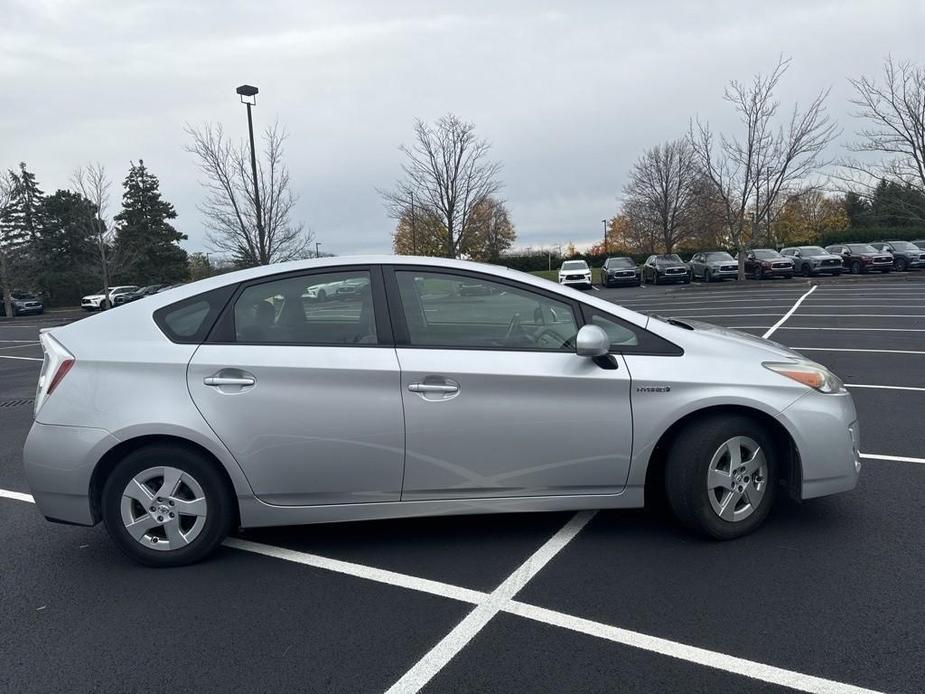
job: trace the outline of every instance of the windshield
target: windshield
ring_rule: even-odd
[[[730,254],[726,252],[710,252],[704,254],[707,261],[729,261],[734,260]]]
[[[889,241],[890,245],[896,250],[911,251],[916,251],[921,250],[912,243],[907,241]]]
[[[664,263],[665,264],[676,263],[674,264],[683,263],[680,257],[676,254],[669,254],[665,255],[656,256],[655,261],[660,264]]]
[[[607,263],[607,267],[612,268],[635,268],[635,263],[629,258],[622,257],[620,258],[614,258],[608,259]]]
[[[584,261],[567,261],[562,264],[561,269],[564,270],[587,270],[589,265]]]
[[[12,292],[10,296],[14,299],[23,300],[31,300],[37,298],[33,294],[26,292]]]
[[[754,256],[759,259],[773,259],[783,257],[778,252],[770,249],[758,249],[753,251]]]
[[[866,244],[847,244],[847,248],[853,253],[862,254],[879,253],[873,246]]]
[[[822,248],[817,246],[805,246],[799,248],[799,249],[803,255],[826,255],[829,253]]]

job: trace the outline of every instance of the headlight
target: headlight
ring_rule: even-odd
[[[764,367],[823,393],[841,393],[846,392],[844,385],[838,377],[823,366],[810,362],[762,362]]]

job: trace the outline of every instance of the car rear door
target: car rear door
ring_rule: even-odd
[[[266,277],[243,285],[229,303],[206,342],[198,348],[188,367],[188,385],[192,398],[210,426],[239,462],[259,499],[278,505],[305,505],[395,501],[400,498],[404,453],[404,432],[398,363],[392,342],[379,266],[352,266]],[[353,290],[319,299],[317,288],[349,283]]]
[[[447,499],[619,493],[625,486],[633,444],[628,371],[618,356],[618,369],[607,370],[574,353],[574,337],[582,319],[577,302],[491,276],[397,265],[386,276],[399,362],[406,428],[406,460],[402,500]],[[491,287],[491,292],[477,296],[461,294],[458,287],[474,279]]]

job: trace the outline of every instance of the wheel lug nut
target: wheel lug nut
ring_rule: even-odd
[[[151,506],[150,509],[151,512],[155,511],[155,506]]]
[[[158,522],[162,522],[164,517],[159,515],[157,518]]]
[[[175,505],[173,500],[172,499],[168,501],[168,502],[170,506],[174,506]]]
[[[174,518],[175,517],[175,513],[174,512],[170,512],[169,515],[170,518]]]
[[[157,497],[156,501],[157,500],[159,502],[163,502],[163,498],[161,497]]]

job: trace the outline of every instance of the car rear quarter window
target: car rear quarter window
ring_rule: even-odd
[[[198,344],[204,341],[223,308],[235,290],[237,285],[229,285],[182,300],[161,308],[154,312],[154,321],[171,341],[178,343]]]

